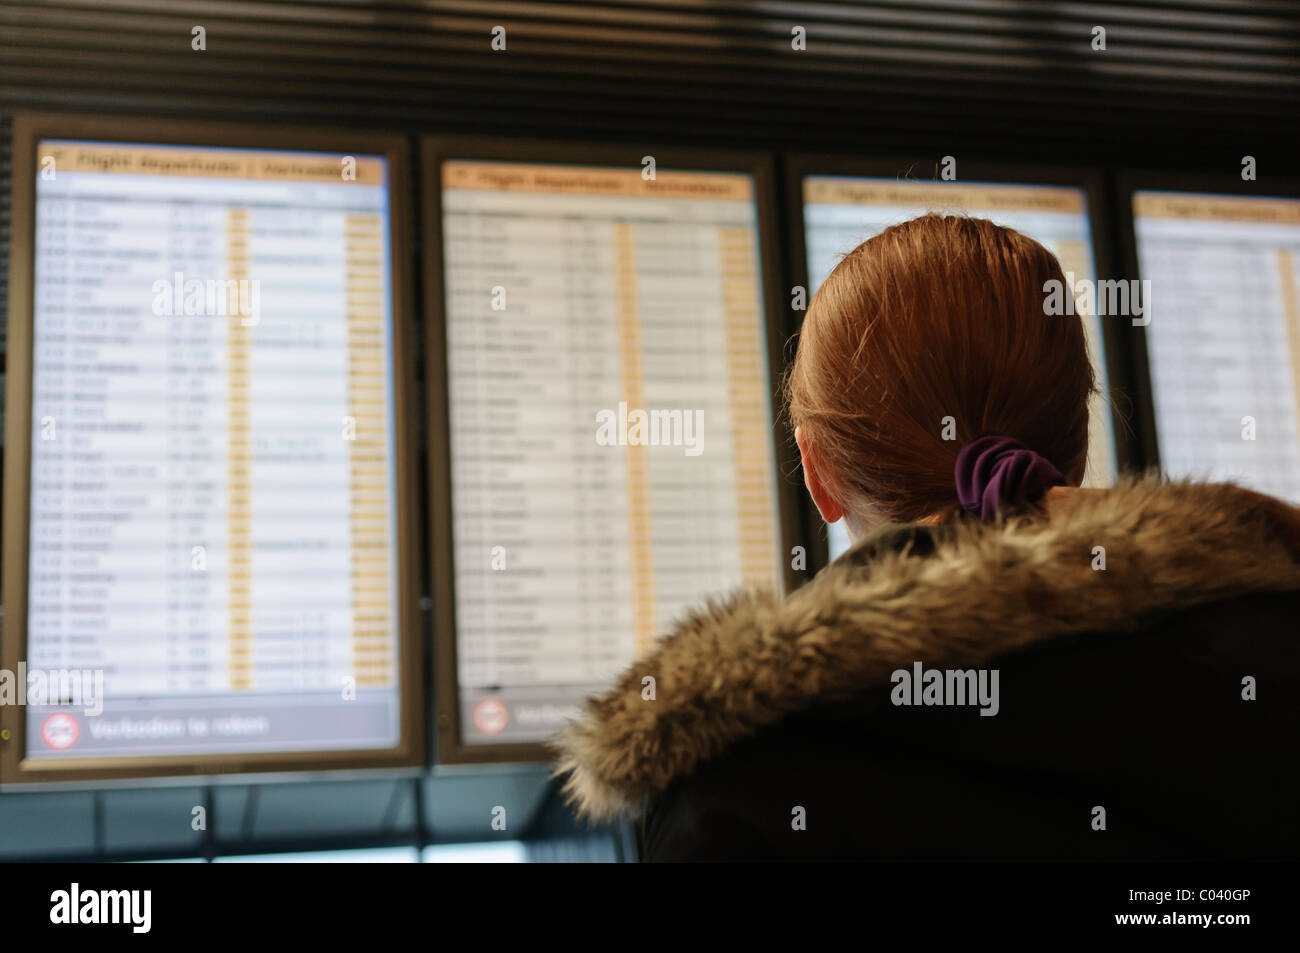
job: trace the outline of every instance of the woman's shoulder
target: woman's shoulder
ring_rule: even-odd
[[[816,705],[755,732],[647,798],[640,827],[643,860],[659,861],[713,860],[1254,860],[1292,857],[1300,847],[1295,806],[1300,795],[1300,712],[1281,674],[1300,666],[1300,643],[1293,634],[1300,592],[1249,593],[1150,617],[1133,633],[1093,633],[1042,642],[959,673],[929,665],[901,668],[898,683],[870,689],[843,703]],[[953,692],[957,674],[971,691]]]
[[[924,699],[982,692],[978,673],[999,657],[1052,650],[1093,651],[1092,643],[1123,655],[1135,639],[1195,607],[1300,590],[1300,521],[1284,503],[1229,485],[1137,480],[1107,491],[1084,491],[1053,504],[1050,515],[1022,514],[995,523],[961,520],[935,527],[891,527],[856,546],[784,600],[769,593],[742,591],[691,614],[619,678],[611,690],[589,702],[585,711],[555,742],[567,793],[582,812],[596,819],[638,812],[642,804],[737,748],[804,714],[817,718],[866,698]]]

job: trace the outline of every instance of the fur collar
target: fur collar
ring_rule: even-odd
[[[1147,615],[1251,592],[1300,590],[1300,510],[1228,484],[1166,483],[1150,478],[1068,495],[1046,517],[1032,512],[994,523],[964,519],[930,530],[883,532],[863,541],[787,598],[744,590],[693,612],[619,677],[611,690],[586,702],[584,713],[553,740],[567,798],[592,821],[640,812],[641,802],[733,744],[796,711],[845,700],[889,681],[890,672],[920,659],[937,668],[968,668],[1052,637],[1091,632],[1135,631]],[[642,678],[654,675],[656,699],[644,701]],[[1105,548],[1105,571],[1092,569],[1098,546]]]

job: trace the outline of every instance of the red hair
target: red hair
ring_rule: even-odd
[[[796,356],[785,381],[789,420],[811,444],[823,482],[850,516],[872,512],[892,522],[911,522],[956,511],[954,464],[965,441],[985,433],[1013,437],[1046,458],[1076,484],[1082,480],[1088,449],[1089,401],[1097,387],[1080,317],[1046,314],[1044,283],[1055,279],[1070,294],[1058,260],[1037,241],[987,220],[962,216],[928,214],[889,228],[861,244],[840,262],[815,295],[801,328]]]

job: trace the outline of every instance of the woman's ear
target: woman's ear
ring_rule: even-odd
[[[795,427],[795,438],[800,454],[805,484],[824,521],[831,523],[837,522],[845,515],[842,506],[836,501],[827,488],[827,475],[824,471],[814,445],[803,433],[801,427]]]

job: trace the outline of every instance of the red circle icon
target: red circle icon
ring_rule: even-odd
[[[475,705],[472,711],[472,721],[476,728],[484,734],[493,735],[501,733],[509,723],[509,712],[507,706],[497,698],[484,698]]]
[[[42,724],[41,733],[42,739],[48,748],[56,750],[64,750],[72,747],[78,741],[80,733],[79,724],[76,718],[70,714],[59,712],[49,715]]]

